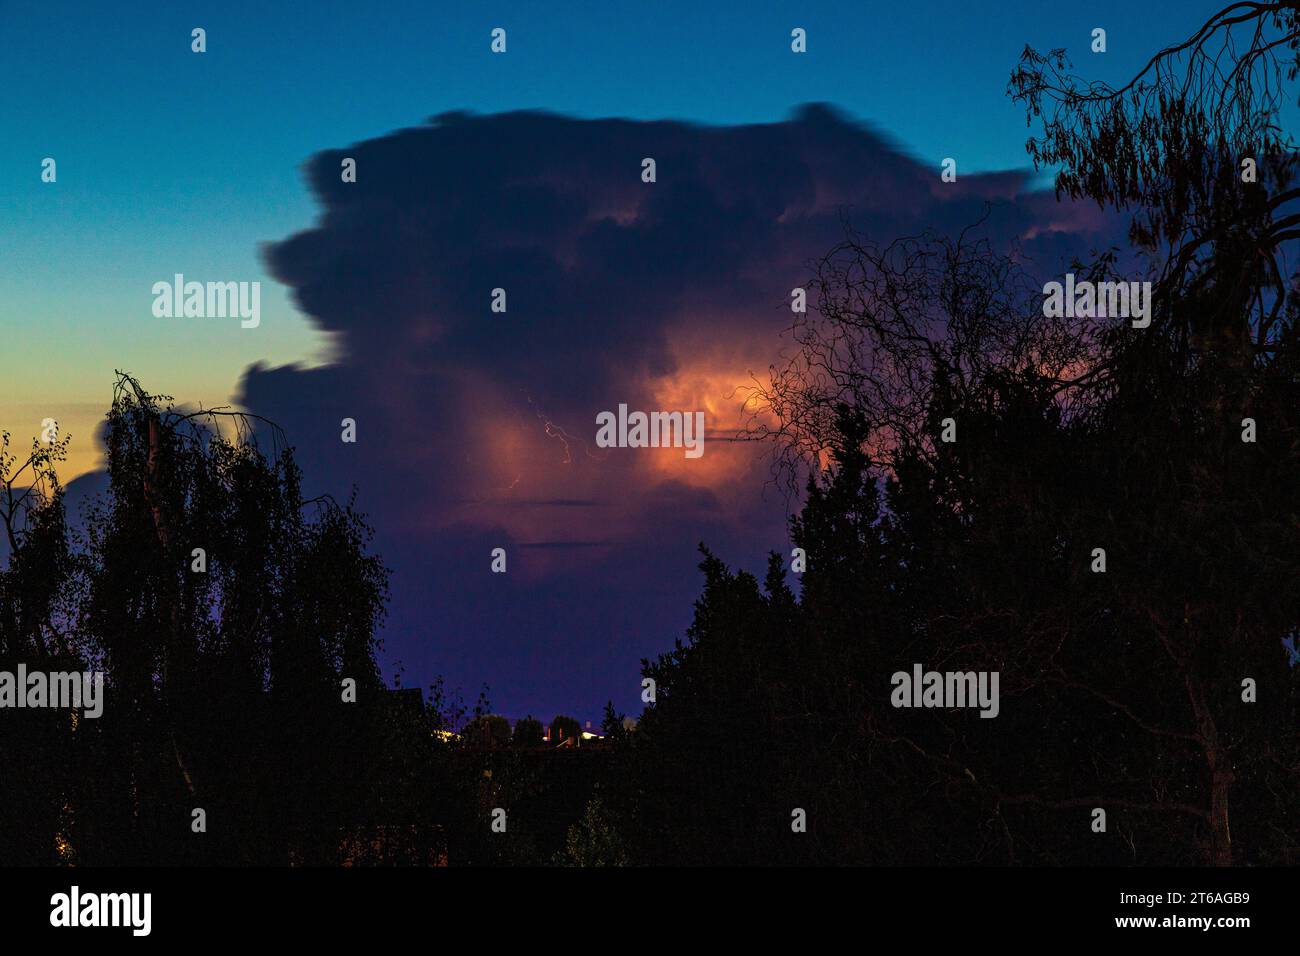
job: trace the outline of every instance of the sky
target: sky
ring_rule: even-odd
[[[660,3],[129,4],[0,4],[0,324],[5,332],[0,421],[21,446],[52,416],[74,440],[64,477],[93,490],[100,457],[93,438],[118,368],[186,404],[237,403],[281,422],[300,451],[309,490],[357,491],[395,576],[384,664],[411,686],[442,672],[470,698],[484,682],[502,713],[597,717],[605,699],[636,710],[640,658],[666,650],[687,625],[698,588],[695,546],[704,539],[728,560],[760,570],[767,549],[785,547],[785,501],[764,487],[768,465],[757,449],[724,441],[738,421],[735,391],[779,353],[783,300],[809,260],[838,240],[841,209],[881,239],[911,228],[959,229],[992,202],[991,235],[1026,238],[1045,263],[1088,248],[1113,228],[1095,209],[1061,208],[1025,164],[1026,117],[1004,92],[1022,48],[1065,47],[1084,75],[1123,81],[1159,47],[1190,34],[1219,5],[1197,1],[1049,3]],[[594,449],[593,415],[618,406],[704,409],[714,443],[694,462],[672,449]],[[262,283],[261,323],[154,317],[152,285],[173,276]],[[487,290],[504,285],[510,296],[506,317],[487,312]],[[960,181],[945,193],[937,176],[943,158],[956,158]],[[487,554],[502,545],[512,557],[507,575],[490,575]],[[640,182],[640,157],[657,157],[659,182]],[[358,183],[339,182],[343,156],[358,158]],[[360,441],[340,443],[338,421],[356,418]],[[1089,52],[1092,28],[1107,29],[1107,53]],[[507,53],[489,51],[493,27],[507,30]],[[807,30],[807,54],[789,50],[794,27]],[[207,53],[191,52],[192,28],[207,30]],[[57,160],[57,182],[41,182],[43,158]]]

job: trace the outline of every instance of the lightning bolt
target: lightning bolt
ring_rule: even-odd
[[[558,439],[564,447],[564,457],[563,464],[573,464],[571,441],[575,442],[582,447],[584,453],[587,457],[597,461],[603,461],[605,457],[591,453],[584,440],[567,432],[564,428],[556,423],[540,409],[527,392],[523,392],[525,399],[532,408],[535,415],[543,424],[543,430],[547,437]]]

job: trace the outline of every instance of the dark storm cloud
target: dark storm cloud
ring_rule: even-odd
[[[576,710],[589,717],[607,696],[629,710],[636,704],[638,658],[668,647],[688,622],[696,587],[696,543],[704,539],[727,560],[759,567],[768,548],[785,548],[785,502],[763,488],[768,472],[758,447],[712,439],[739,424],[737,387],[776,358],[789,317],[789,291],[809,278],[809,263],[843,239],[845,216],[860,234],[882,241],[928,229],[952,233],[984,217],[983,233],[999,243],[1014,240],[1045,275],[1107,240],[1112,224],[1091,208],[1060,205],[1020,171],[939,181],[939,164],[920,165],[869,129],[816,105],[781,123],[738,127],[574,118],[531,112],[486,116],[443,114],[428,124],[314,156],[306,171],[323,210],[318,225],[267,248],[267,265],[316,324],[337,337],[340,359],[324,369],[250,367],[243,380],[243,404],[281,423],[298,449],[309,489],[342,492],[355,485],[379,532],[376,544],[395,571],[387,653],[420,682],[439,671],[470,689],[485,679],[505,712]],[[594,416],[621,403],[643,410],[708,408],[705,457],[686,461],[679,449],[597,449]],[[507,575],[489,574],[489,552],[498,546],[511,553]],[[508,313],[489,311],[492,289],[506,289]],[[344,417],[357,422],[357,443],[339,441]],[[356,159],[357,182],[341,182],[343,158]],[[657,183],[640,179],[645,156],[656,161]]]

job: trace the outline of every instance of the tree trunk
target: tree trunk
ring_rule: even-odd
[[[148,451],[144,475],[143,492],[146,503],[150,509],[169,581],[177,557],[174,553],[172,537],[160,491],[161,486],[162,426],[157,412],[145,405],[145,398],[137,387],[137,394],[147,418]],[[181,751],[174,724],[173,705],[177,689],[177,662],[182,646],[180,619],[180,596],[170,587],[165,596],[169,609],[170,629],[165,641],[162,658],[163,682],[163,707],[169,739],[177,768],[187,791],[192,798],[196,796],[194,783]]]
[[[1206,751],[1211,773],[1211,825],[1210,863],[1216,866],[1231,866],[1233,861],[1229,820],[1228,800],[1229,788],[1234,778],[1231,770],[1223,767],[1224,755]]]
[[[1231,834],[1229,824],[1229,791],[1234,779],[1229,756],[1220,741],[1212,713],[1205,699],[1203,687],[1197,678],[1189,674],[1184,678],[1200,736],[1210,778],[1210,808],[1209,815],[1210,837],[1208,861],[1213,866],[1231,866],[1233,862]]]

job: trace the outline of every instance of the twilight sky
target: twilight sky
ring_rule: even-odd
[[[1023,45],[1064,46],[1087,76],[1124,79],[1161,45],[1189,34],[1219,5],[1190,0],[1056,4],[660,3],[309,4],[0,4],[0,317],[7,347],[0,392],[0,425],[25,444],[49,415],[75,436],[65,480],[98,466],[93,434],[118,367],[186,403],[238,402],[281,423],[298,448],[307,492],[357,490],[395,577],[384,661],[411,686],[442,672],[471,698],[484,681],[499,712],[596,719],[604,699],[638,711],[639,658],[667,649],[690,621],[699,540],[731,562],[760,570],[767,549],[787,550],[782,497],[769,488],[763,449],[724,440],[738,421],[738,387],[779,355],[791,288],[807,279],[807,262],[840,239],[843,209],[859,231],[883,240],[922,228],[959,229],[992,203],[987,235],[1020,243],[1044,272],[1099,243],[1115,228],[1092,208],[1063,208],[1024,167],[1025,117],[1003,92]],[[705,410],[710,437],[703,458],[688,461],[679,450],[595,449],[595,414],[624,402],[636,409]],[[180,271],[190,279],[262,281],[261,326],[242,330],[238,320],[154,318],[150,286]],[[509,573],[489,574],[491,548],[508,548]],[[960,182],[940,184],[939,162],[956,157]],[[358,159],[358,182],[339,182],[341,157]],[[358,443],[339,442],[340,418],[357,419]],[[1087,51],[1094,26],[1107,28],[1108,53]],[[791,28],[807,29],[808,54],[790,53]],[[488,311],[491,288],[507,289],[508,313]],[[207,29],[208,53],[190,53],[190,29]],[[640,159],[656,157],[659,182],[641,183]],[[489,32],[508,30],[508,53],[492,55]],[[41,159],[57,159],[58,183],[41,183]]]

